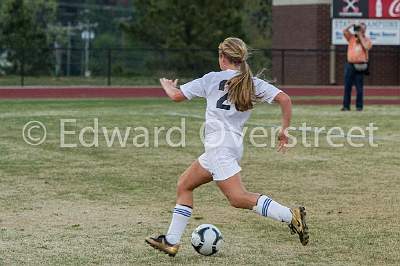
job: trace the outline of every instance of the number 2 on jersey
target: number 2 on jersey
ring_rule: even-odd
[[[228,98],[228,93],[227,93],[224,95],[217,101],[216,108],[227,110],[230,110],[230,105],[223,104]],[[219,90],[224,91],[225,85],[227,81],[228,80],[222,80],[219,85]]]

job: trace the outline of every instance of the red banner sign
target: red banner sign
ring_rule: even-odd
[[[376,18],[395,19],[400,19],[400,0],[369,0],[369,17],[372,18]]]

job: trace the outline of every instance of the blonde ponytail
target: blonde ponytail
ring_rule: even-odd
[[[248,55],[247,46],[242,40],[238,38],[233,38],[231,37],[226,39],[220,44],[219,49],[226,58],[232,63],[236,64],[240,64],[240,73],[232,78],[227,82],[228,88],[228,100],[235,105],[236,109],[243,112],[252,109],[257,98],[255,95],[255,88],[253,82],[253,75],[249,66],[247,62]]]
[[[231,103],[235,104],[236,109],[243,112],[249,110],[253,108],[253,103],[255,100],[255,91],[252,77],[253,77],[252,73],[246,61],[241,63],[240,70],[241,73],[229,80],[227,84],[229,88],[228,93],[228,98]]]

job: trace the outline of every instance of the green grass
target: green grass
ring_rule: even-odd
[[[353,148],[346,144],[343,148],[331,148],[322,140],[319,147],[308,148],[297,146],[284,155],[278,154],[271,148],[254,148],[247,141],[242,162],[244,183],[250,191],[265,193],[288,206],[306,205],[310,232],[310,244],[305,247],[301,246],[297,238],[291,235],[285,225],[260,217],[249,211],[232,208],[213,182],[195,190],[195,207],[193,216],[183,237],[182,247],[177,257],[171,258],[155,251],[144,244],[145,236],[166,232],[174,204],[176,179],[186,167],[202,153],[203,149],[198,134],[204,111],[204,101],[197,101],[175,104],[163,99],[128,100],[40,100],[0,101],[0,264],[58,264],[205,265],[327,265],[374,265],[397,264],[400,259],[398,244],[400,237],[400,194],[400,155],[399,140],[400,108],[396,106],[367,106],[364,112],[339,112],[337,106],[294,106],[293,126],[299,126],[304,122],[311,126],[340,126],[347,129],[353,126],[366,127],[371,121],[380,128],[374,134],[379,147]],[[137,148],[132,145],[132,136],[126,149],[116,145],[109,149],[101,137],[97,148],[60,148],[60,119],[77,119],[76,125],[69,125],[67,129],[79,132],[83,127],[93,125],[93,119],[98,117],[100,127],[129,127],[180,126],[181,115],[186,115],[186,148],[169,148],[163,140],[155,149],[152,132],[149,148]],[[225,248],[214,257],[199,256],[190,245],[190,233],[199,223],[213,223],[221,229],[225,239]],[[30,146],[24,142],[21,134],[23,126],[32,119],[45,123],[48,132],[46,141],[40,146]],[[274,105],[257,106],[249,125],[279,125],[279,108]],[[78,136],[68,136],[68,142],[77,142]],[[358,142],[367,144],[364,139]]]

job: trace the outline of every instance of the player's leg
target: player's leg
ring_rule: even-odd
[[[188,167],[180,177],[178,181],[177,188],[177,204],[185,205],[193,207],[193,190],[201,185],[212,181],[212,176],[210,172],[203,168],[200,164],[198,160],[195,160],[190,167]]]
[[[180,239],[184,231],[192,213],[193,203],[193,190],[201,185],[212,181],[212,177],[210,173],[206,170],[199,164],[197,159],[180,177],[178,181],[177,188],[177,198],[176,205],[173,211],[173,217],[166,236],[168,242],[172,244],[176,244],[180,242]]]
[[[305,246],[308,242],[308,228],[305,221],[305,211],[304,207],[290,209],[287,207],[282,205],[265,195],[261,195],[257,193],[248,192],[245,188],[241,180],[240,174],[238,173],[233,176],[223,181],[217,181],[217,184],[220,189],[228,199],[232,206],[237,208],[252,209],[260,215],[271,218],[278,221],[287,223],[292,231],[299,234],[300,241]]]
[[[212,177],[210,173],[201,166],[197,160],[179,177],[177,188],[177,203],[173,211],[172,219],[168,231],[166,235],[161,235],[155,238],[151,237],[146,239],[146,242],[155,248],[165,252],[171,256],[175,256],[179,248],[179,243],[182,235],[192,214],[193,200],[193,190],[201,185],[212,181]]]
[[[232,206],[236,208],[251,209],[255,206],[258,199],[261,195],[257,193],[252,193],[247,191],[243,184],[241,180],[240,173],[238,173],[233,176],[221,181],[216,181],[216,183],[220,189],[226,197]]]
[[[248,192],[245,188],[241,180],[240,172],[225,180],[221,181],[216,181],[218,186],[227,198],[232,206],[238,208],[253,209],[261,215],[269,217],[278,221],[290,223],[292,218],[292,213],[291,215],[290,209],[274,201],[267,196],[256,193]]]

